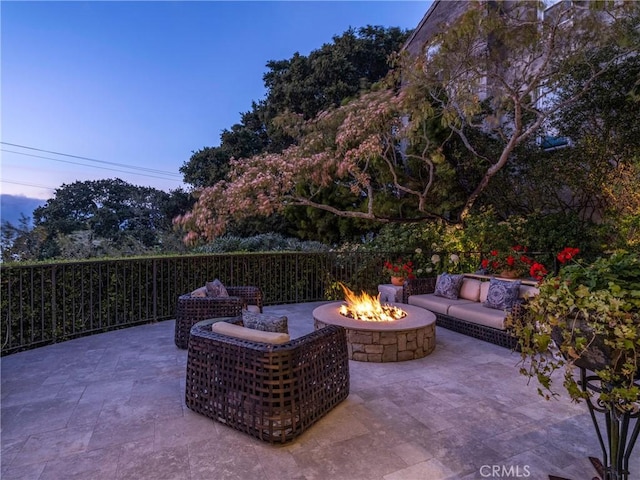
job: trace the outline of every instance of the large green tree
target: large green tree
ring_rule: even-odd
[[[281,153],[266,153],[231,163],[230,178],[202,191],[194,210],[180,221],[190,231],[189,240],[220,235],[231,220],[254,214],[270,215],[292,205],[316,208],[343,217],[387,223],[429,220],[463,223],[501,171],[506,171],[523,148],[535,146],[538,135],[556,116],[589,95],[601,79],[625,58],[638,52],[638,4],[631,2],[599,3],[586,10],[571,4],[560,4],[552,18],[540,19],[536,2],[508,3],[483,3],[471,3],[467,12],[424,46],[425,55],[400,59],[399,77],[388,76],[388,88],[376,88],[341,107],[330,109],[308,120],[304,114],[281,116],[279,121],[297,141]],[[566,79],[578,68],[586,75],[574,90],[566,88]]]
[[[136,186],[119,179],[107,179],[94,181],[79,181],[63,185],[54,191],[54,195],[45,205],[34,210],[34,229],[12,229],[17,234],[13,240],[19,245],[26,242],[29,236],[37,235],[39,252],[30,254],[30,258],[48,258],[65,255],[65,251],[73,253],[74,257],[93,256],[101,252],[116,253],[122,247],[124,252],[139,253],[163,245],[173,233],[172,218],[187,210],[193,203],[191,196],[184,191],[178,190],[168,193],[149,187]],[[108,249],[97,250],[92,247],[106,243],[110,245]]]

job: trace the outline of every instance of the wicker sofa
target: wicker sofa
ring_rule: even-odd
[[[186,349],[188,344],[190,328],[196,323],[210,318],[229,317],[235,317],[241,314],[242,310],[248,306],[254,306],[259,312],[263,312],[263,295],[260,287],[250,286],[226,286],[229,297],[197,297],[190,294],[182,295],[178,297],[176,308],[174,342],[178,348]]]
[[[510,314],[517,320],[522,314],[522,303],[527,296],[538,294],[535,282],[524,280],[520,287],[520,295],[521,301],[515,304],[509,311],[497,310],[483,306],[482,302],[486,298],[490,277],[483,275],[465,274],[461,291],[461,297],[457,299],[449,299],[434,295],[437,278],[410,279],[405,282],[403,292],[403,302],[430,310],[436,315],[436,325],[514,350],[517,346],[517,340],[505,326],[505,319]]]
[[[204,321],[192,326],[188,350],[186,388],[186,405],[192,410],[269,443],[287,443],[297,437],[349,395],[349,370],[345,329],[341,327],[329,326],[283,344],[260,343],[213,332],[211,328],[212,321]]]

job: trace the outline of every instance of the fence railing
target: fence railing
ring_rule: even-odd
[[[317,301],[330,298],[338,282],[347,283],[351,288],[375,292],[377,284],[386,282],[381,266],[390,253],[332,253],[290,253],[222,254],[144,258],[0,266],[0,288],[2,355],[94,333],[145,323],[173,319],[177,297],[218,278],[226,285],[257,285],[263,290],[266,305]]]
[[[390,282],[382,267],[385,260],[402,256],[409,259],[412,254],[399,252],[340,252],[296,253],[256,253],[195,255],[52,263],[0,265],[0,328],[2,355],[95,333],[151,322],[173,319],[177,297],[193,290],[218,277],[225,285],[255,285],[263,290],[266,305],[297,303],[343,298],[338,282],[344,283],[356,292],[377,293],[377,284]],[[480,253],[459,254],[461,271],[473,271],[480,263]]]

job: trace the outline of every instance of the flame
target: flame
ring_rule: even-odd
[[[340,307],[340,314],[359,320],[374,322],[385,322],[397,320],[404,317],[406,315],[404,311],[398,307],[387,304],[380,304],[380,293],[375,297],[363,292],[360,295],[356,294],[343,284],[341,282],[341,286],[344,292],[347,304]]]

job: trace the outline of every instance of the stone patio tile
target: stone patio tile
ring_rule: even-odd
[[[29,403],[18,409],[14,409],[11,415],[3,413],[2,430],[3,439],[9,440],[14,439],[24,439],[31,435],[64,429],[67,425],[77,402],[78,401],[66,401],[48,397],[43,399]]]
[[[45,467],[45,463],[38,463],[26,465],[9,466],[5,466],[3,460],[0,476],[3,480],[39,480],[40,477]]]
[[[189,480],[194,477],[191,476],[189,466],[189,453],[186,446],[175,447],[149,452],[142,456],[131,457],[126,461],[121,461],[118,466],[116,479],[120,480],[137,480],[144,479],[167,480]]]
[[[24,446],[11,462],[11,466],[25,465],[35,463],[42,463],[47,461],[69,456],[77,453],[86,451],[92,433],[91,429],[80,427],[68,428],[30,435]]]
[[[431,459],[405,468],[383,476],[383,480],[431,479],[442,479],[456,474],[456,470],[448,467],[436,459]]]
[[[341,442],[316,448],[304,453],[293,454],[296,461],[300,467],[300,471],[305,479],[312,480],[339,479],[362,480],[381,479],[384,475],[407,467],[406,463],[386,446],[382,441],[374,435],[364,435]]]
[[[58,459],[48,461],[38,480],[79,480],[116,478],[117,469],[119,457],[121,452],[119,447],[108,448],[84,452]]]
[[[87,449],[92,450],[143,440],[153,445],[155,428],[153,420],[137,418],[139,419],[130,418],[125,421],[103,421],[98,423],[93,429]],[[103,414],[101,413],[101,419]]]
[[[253,446],[259,441],[228,428],[222,428],[218,438],[192,443],[188,445],[190,476],[190,480],[245,480],[255,478],[264,478],[265,472],[259,460],[260,456]]]
[[[1,358],[1,474],[3,479],[88,479],[134,478],[142,480],[162,478],[269,480],[390,480],[479,480],[482,465],[531,466],[529,479],[543,480],[549,472],[577,480],[589,480],[595,475],[586,455],[600,456],[600,449],[585,404],[573,405],[566,396],[546,402],[517,370],[518,356],[503,348],[438,328],[435,352],[420,360],[381,365],[350,362],[351,396],[294,441],[286,446],[272,446],[191,411],[184,404],[186,351],[177,349],[173,343],[174,321],[168,321],[104,333]],[[267,306],[265,312],[287,314],[291,331],[301,335],[313,331],[312,308],[322,303]],[[632,480],[640,480],[640,454],[631,459]]]
[[[154,449],[158,450],[174,446],[182,446],[197,442],[210,440],[219,437],[218,423],[206,417],[187,410],[184,414],[176,417],[156,420],[154,434]]]
[[[323,418],[328,421],[320,421],[313,427],[313,436],[318,445],[324,446],[340,442],[355,437],[371,433],[368,427],[352,414],[350,410],[341,404],[331,411]]]

